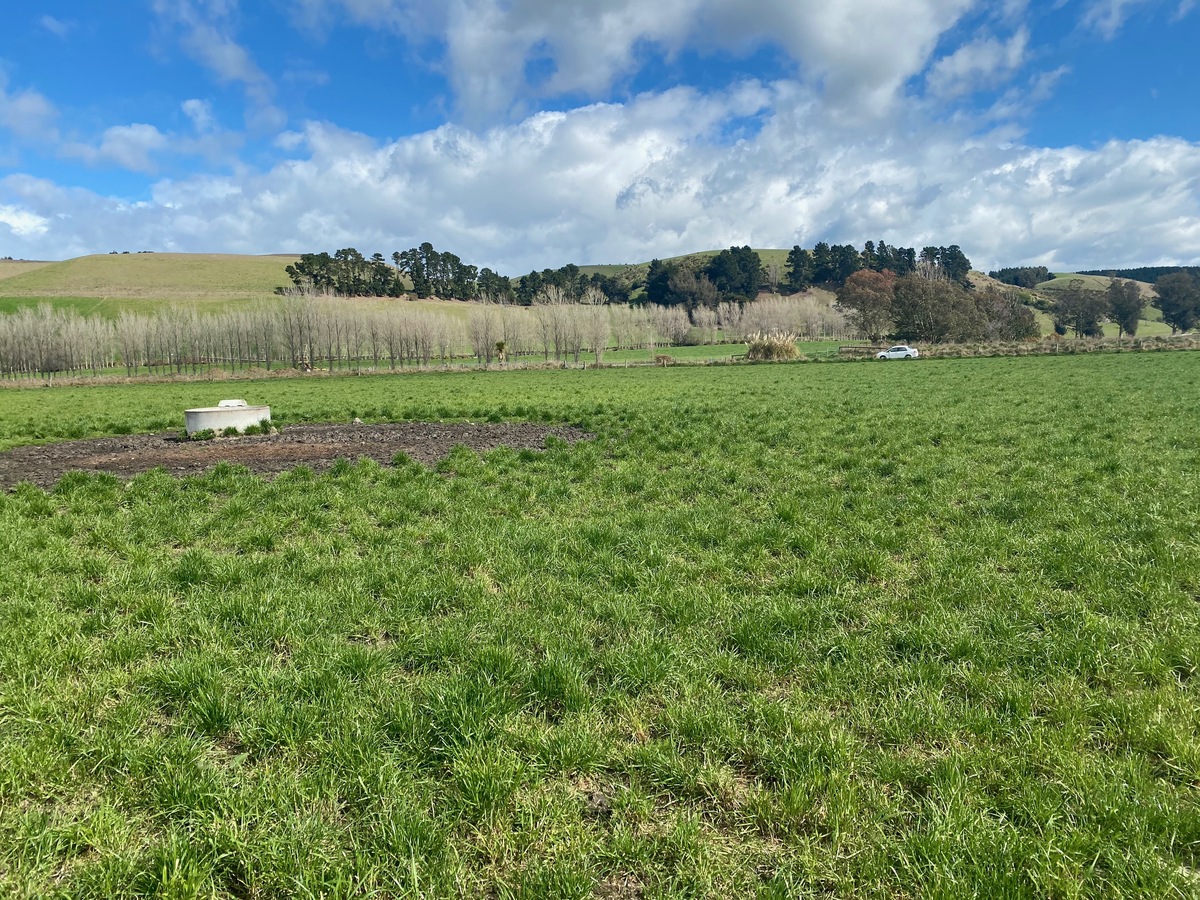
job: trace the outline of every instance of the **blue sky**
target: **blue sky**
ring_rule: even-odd
[[[630,262],[741,243],[770,247],[879,240],[905,245],[960,243],[978,267],[1041,263],[1057,269],[1200,261],[1200,124],[1194,92],[1200,81],[1200,15],[1193,0],[866,0],[802,3],[790,0],[306,0],[128,0],[119,4],[54,0],[8,12],[0,44],[0,256],[55,259],[114,249],[262,253],[355,247],[387,253],[426,241],[509,274],[566,263]]]

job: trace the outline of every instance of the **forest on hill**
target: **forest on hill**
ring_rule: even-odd
[[[1184,273],[1194,278],[1200,279],[1200,266],[1150,266],[1120,269],[1092,270],[1084,270],[1075,274],[1102,276],[1140,281],[1153,283],[1165,275]]]
[[[627,303],[636,298],[658,305],[715,308],[720,302],[748,302],[765,290],[783,295],[798,293],[816,285],[835,290],[857,271],[891,272],[900,277],[919,271],[936,274],[967,287],[972,264],[958,245],[925,247],[921,251],[867,241],[861,251],[852,246],[819,242],[810,250],[794,245],[781,272],[763,263],[759,253],[748,246],[734,246],[711,255],[697,254],[672,260],[653,259],[647,267],[628,266],[611,275],[595,271],[588,273],[575,263],[514,278],[467,263],[454,252],[437,250],[431,243],[391,254],[391,263],[379,251],[368,257],[354,248],[304,254],[285,270],[292,284],[276,288],[279,294],[295,292],[354,296],[396,297],[413,293],[419,298],[475,300],[531,305],[549,288],[576,300],[591,291],[609,303]]]

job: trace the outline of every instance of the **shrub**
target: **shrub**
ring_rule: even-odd
[[[748,336],[747,360],[792,360],[798,358],[799,354],[795,344],[796,336],[790,333],[778,332],[755,334]]]

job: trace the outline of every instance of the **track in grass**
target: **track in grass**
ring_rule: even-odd
[[[201,474],[219,465],[235,465],[250,473],[273,475],[301,465],[319,473],[332,467],[337,460],[354,461],[368,459],[387,466],[397,457],[433,464],[458,448],[484,453],[502,447],[517,450],[542,450],[549,438],[573,442],[590,436],[575,428],[509,423],[431,423],[409,422],[392,424],[300,425],[277,434],[221,436],[208,440],[190,440],[177,433],[133,435],[21,447],[0,453],[0,489],[9,489],[23,482],[50,488],[68,473],[104,473],[127,477],[159,469],[178,477]]]

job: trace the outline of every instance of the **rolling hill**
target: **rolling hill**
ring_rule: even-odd
[[[1036,291],[1052,294],[1056,292],[1068,289],[1073,282],[1080,282],[1082,287],[1086,290],[1106,290],[1113,280],[1110,276],[1080,274],[1076,273],[1055,273],[1053,278],[1037,285]],[[1145,297],[1153,294],[1153,285],[1146,282],[1135,282]]]
[[[196,303],[213,310],[233,308],[273,298],[275,287],[289,283],[284,268],[298,257],[286,254],[255,256],[220,254],[145,253],[94,255],[58,262],[0,260],[0,314],[46,302],[85,314],[115,315],[125,310],[146,310],[161,302]],[[1030,296],[1050,299],[1078,278],[1087,290],[1104,290],[1112,280],[1106,276],[1056,273],[1054,278],[1037,286]],[[644,278],[650,261],[627,264],[583,265],[579,270],[585,274],[599,273],[609,276],[625,273]],[[781,274],[786,267],[787,249],[761,249],[757,251],[765,266],[777,266]],[[1148,306],[1145,314],[1149,331],[1165,330],[1158,310]],[[718,254],[717,249],[664,259],[671,262],[691,259],[706,260]],[[1008,288],[978,271],[970,276],[976,287],[994,286]],[[814,288],[809,293],[828,303],[835,298],[829,291]],[[1152,285],[1139,283],[1144,294],[1152,294]],[[422,301],[439,306],[442,301]]]
[[[0,261],[0,281],[7,280],[53,264],[49,262],[5,259]]]
[[[34,266],[5,278],[0,293],[10,297],[111,297],[198,300],[204,299],[227,300],[272,293],[275,287],[289,283],[284,268],[297,257],[205,254],[148,253],[86,256],[49,264],[14,264]]]

